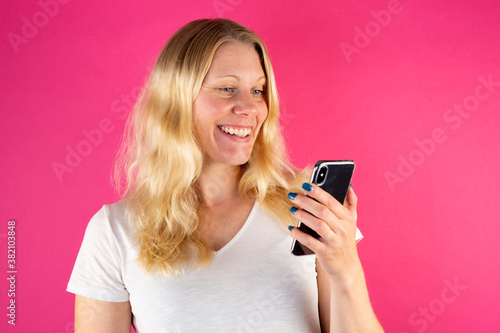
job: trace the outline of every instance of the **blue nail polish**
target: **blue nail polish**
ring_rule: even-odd
[[[351,189],[353,189],[353,185],[351,183],[350,185]]]
[[[292,200],[294,200],[296,198],[297,194],[297,193],[290,192],[289,194],[288,192],[288,198]]]
[[[311,185],[308,183],[303,183],[302,188],[307,191],[311,191],[313,189],[312,185]]]
[[[294,214],[299,210],[295,207],[291,207],[290,210],[292,213],[293,214]]]
[[[289,231],[293,230],[294,227],[292,226],[288,226]]]

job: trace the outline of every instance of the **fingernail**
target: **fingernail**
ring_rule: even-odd
[[[294,214],[299,210],[295,207],[291,207],[290,210],[292,213],[293,214]]]
[[[312,185],[311,185],[308,183],[303,183],[302,188],[307,191],[311,191],[313,189]]]
[[[289,194],[288,192],[288,198],[292,200],[294,200],[296,198],[297,194],[297,193],[290,192]]]
[[[353,189],[353,185],[351,183],[350,185],[351,189]]]
[[[292,226],[288,226],[289,231],[293,230],[294,227]]]

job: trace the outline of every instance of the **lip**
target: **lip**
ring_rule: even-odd
[[[253,127],[251,126],[232,125],[230,124],[219,124],[216,126],[220,128],[221,126],[234,128],[237,129],[248,129],[252,130]]]

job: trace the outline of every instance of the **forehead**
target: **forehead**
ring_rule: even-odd
[[[245,73],[249,75],[258,75],[259,77],[264,76],[264,72],[258,52],[252,46],[236,41],[234,42],[227,42],[220,45],[215,54],[208,72],[206,76],[216,77]]]

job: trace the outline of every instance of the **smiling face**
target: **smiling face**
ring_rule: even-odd
[[[258,54],[254,48],[240,42],[226,42],[219,47],[214,56],[212,63],[193,106],[195,131],[204,155],[204,163],[216,163],[228,165],[243,165],[249,160],[256,138],[268,112],[265,95],[266,78]]]

